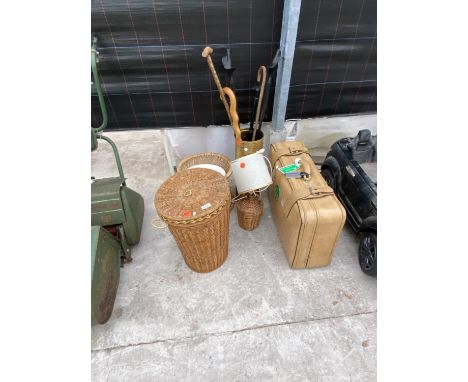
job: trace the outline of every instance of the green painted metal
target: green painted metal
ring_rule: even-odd
[[[122,203],[125,213],[125,222],[122,224],[125,231],[125,235],[129,244],[134,245],[140,242],[141,231],[143,224],[143,217],[145,210],[145,203],[141,195],[126,186],[125,186],[120,189],[120,195],[122,199]]]
[[[141,195],[127,187],[117,147],[111,139],[102,135],[102,131],[106,128],[108,119],[97,68],[97,62],[96,39],[94,39],[92,49],[92,71],[96,86],[103,119],[102,125],[97,128],[91,128],[91,151],[96,150],[99,138],[111,144],[119,174],[118,177],[108,178],[95,180],[91,185],[91,216],[92,248],[91,255],[92,289],[92,324],[104,324],[111,315],[119,282],[121,260],[122,264],[131,261],[131,252],[130,245],[136,244],[140,241],[144,212],[144,200]]]
[[[97,67],[98,58],[99,52],[96,50],[97,38],[94,36],[91,51],[91,67],[98,97],[101,111],[102,115],[102,122],[100,126],[93,129],[97,133],[103,131],[107,127],[108,121],[108,116],[106,107],[101,86],[101,84]]]
[[[119,174],[120,177],[124,179],[124,185],[125,183],[125,179],[122,166],[121,164],[120,157],[118,150],[115,144],[110,138],[100,135],[98,135],[97,138],[100,139],[104,140],[110,144],[112,148],[116,162]]]
[[[93,128],[91,128],[91,151],[93,151],[97,149],[98,145],[96,134]]]
[[[92,239],[91,262],[92,284],[91,288],[92,294],[92,324],[103,324],[108,320],[112,312],[119,281],[121,258],[126,262],[132,261],[130,246],[138,243],[140,239],[144,213],[144,201],[141,195],[124,185],[124,178],[117,177],[95,180],[91,186],[92,190],[91,211]],[[117,228],[118,237],[114,236],[105,230],[104,226]]]
[[[121,245],[122,251],[123,251],[122,258],[123,262],[126,263],[130,262],[133,260],[131,256],[131,249],[126,236],[125,231],[122,225],[118,225],[118,234]]]
[[[126,221],[120,194],[121,187],[123,183],[123,179],[119,177],[114,178],[108,178],[95,180],[91,185],[91,225],[104,226],[122,224]]]
[[[131,189],[126,186],[123,186],[120,193],[123,207],[125,214],[125,221],[123,226],[127,240],[130,245],[134,245],[139,243],[142,229],[144,213],[144,199],[140,194]]]
[[[140,239],[144,214],[144,200],[142,196],[125,185],[123,178],[117,177],[115,178],[108,178],[96,180],[91,184],[91,224],[102,226],[117,225],[121,224],[125,232],[125,236],[129,245],[134,245],[138,243]]]
[[[121,248],[120,244],[114,236],[101,227],[92,225],[91,230],[91,311],[91,321],[92,325],[99,324],[104,324],[110,318],[113,308],[120,278]]]

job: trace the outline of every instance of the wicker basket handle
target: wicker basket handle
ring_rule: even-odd
[[[168,227],[167,223],[166,223],[162,220],[157,218],[152,220],[151,225],[156,229],[164,229]]]

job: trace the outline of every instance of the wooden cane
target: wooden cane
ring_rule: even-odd
[[[239,124],[239,118],[237,112],[237,103],[235,95],[233,91],[228,87],[224,87],[223,92],[229,97],[230,105],[230,115],[232,118],[232,127],[234,131],[236,138],[236,145],[240,145],[241,141],[241,132]]]
[[[222,86],[220,82],[214,66],[210,55],[213,51],[212,47],[206,46],[208,47],[205,47],[202,53],[202,57],[206,58],[208,65],[210,69],[216,85],[218,89],[220,96],[220,98],[224,106],[229,118],[229,120],[232,126],[232,119],[230,111],[230,108],[227,102]]]
[[[259,124],[259,119],[262,106],[263,96],[265,87],[266,79],[266,67],[264,66],[260,66],[257,75],[257,82],[261,81],[261,85],[260,90],[259,99],[257,107],[255,121],[254,126],[254,130],[253,134],[252,141],[255,141],[256,134]]]

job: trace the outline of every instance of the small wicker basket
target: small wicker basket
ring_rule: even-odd
[[[236,145],[236,159],[248,155],[252,154],[263,148],[264,143],[263,134],[262,130],[257,130],[256,137],[256,141],[251,141],[252,137],[252,132],[247,129],[243,129],[245,130],[241,130],[241,143],[238,145]]]
[[[196,272],[209,272],[221,266],[227,257],[228,245],[230,203],[231,199],[227,179],[215,171],[201,168],[195,168],[178,172],[163,183],[155,196],[155,207],[161,219],[166,222],[170,231],[173,235],[187,265]]]
[[[240,227],[246,230],[254,230],[258,225],[263,212],[263,203],[259,195],[251,193],[244,198],[240,199],[237,203],[237,211],[238,223]]]

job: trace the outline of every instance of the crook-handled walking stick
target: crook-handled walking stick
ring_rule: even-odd
[[[224,93],[229,97],[230,105],[230,115],[232,118],[232,127],[234,131],[236,138],[236,145],[240,145],[241,141],[241,133],[239,125],[239,118],[237,112],[237,103],[235,95],[233,91],[228,87],[224,87],[223,89],[223,93]]]
[[[260,116],[259,125],[258,129],[261,131],[263,121],[265,117],[266,111],[269,108],[271,93],[274,92],[276,75],[277,68],[280,57],[280,50],[278,49],[272,61],[269,65],[267,71],[267,78],[264,97],[261,111]]]
[[[266,77],[266,67],[264,66],[260,66],[260,67],[257,74],[257,82],[261,82],[259,98],[256,113],[253,136],[252,137],[252,141],[255,141],[256,134],[259,124],[260,110],[261,112],[262,106],[263,96],[265,87]]]

